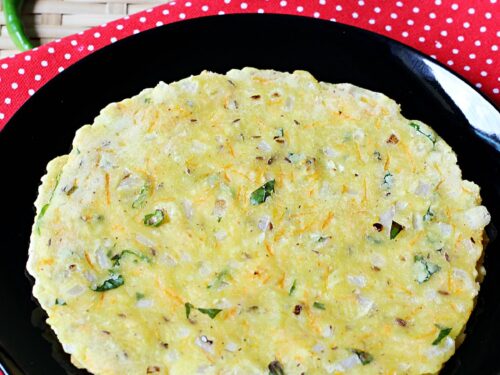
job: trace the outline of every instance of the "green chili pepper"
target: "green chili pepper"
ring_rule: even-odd
[[[12,40],[16,46],[20,51],[24,51],[32,49],[33,45],[25,33],[21,18],[21,12],[23,0],[3,0],[3,7],[6,20],[6,24],[8,32]]]

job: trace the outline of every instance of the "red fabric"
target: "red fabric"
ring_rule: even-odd
[[[224,13],[277,13],[296,14],[345,23],[389,36],[434,57],[473,83],[495,102],[500,105],[500,26],[500,3],[496,0],[384,0],[315,0],[178,0],[65,38],[0,61],[0,128],[1,130],[20,106],[38,89],[61,71],[92,52],[125,37],[144,30],[185,19]]]

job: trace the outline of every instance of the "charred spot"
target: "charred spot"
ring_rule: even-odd
[[[147,369],[147,374],[155,373],[160,372],[160,367],[158,366],[149,366]]]
[[[397,144],[399,141],[398,137],[394,134],[391,134],[387,140],[386,139],[386,143],[391,144]]]
[[[292,163],[290,159],[288,157],[284,157],[284,160],[289,163],[291,164]]]
[[[235,118],[232,122],[233,124],[236,123],[240,122],[240,120],[238,117],[236,120]]]
[[[111,333],[110,332],[106,330],[102,330],[101,332],[106,335],[111,335]]]
[[[277,138],[273,140],[276,140],[274,141],[281,144],[285,143],[285,140],[281,138]]]
[[[122,313],[120,313],[117,315],[121,318],[126,318],[127,317],[126,314]]]
[[[70,268],[68,269],[72,271],[75,270],[77,266],[75,265],[77,264],[70,264],[68,268]]]
[[[448,254],[448,253],[445,252],[444,255],[447,262],[450,262],[450,258]]]
[[[271,221],[270,223],[269,221],[268,228],[271,232],[272,231],[274,227]]]
[[[257,155],[256,160],[260,160],[260,161],[264,160],[264,157],[260,156],[258,156]]]
[[[277,92],[273,92],[271,96],[274,98],[279,98],[281,95]]]
[[[470,238],[470,239],[473,244],[475,244],[475,241],[473,237]]]
[[[303,305],[295,305],[293,312],[294,314],[298,316],[298,314],[299,316],[301,312],[303,307],[301,306]]]
[[[194,123],[197,122],[197,119],[190,119],[190,122]]]
[[[169,344],[165,342],[161,342],[160,344],[162,348],[163,347],[164,349],[168,349],[169,348]]]
[[[270,157],[272,158],[268,159],[267,164],[270,165],[274,162],[275,158],[274,160],[274,157]]]
[[[259,135],[255,135],[251,137],[254,139],[258,139],[262,137]]]
[[[447,296],[450,294],[448,291],[442,290],[438,290],[438,293],[442,295]]]
[[[383,229],[384,228],[382,224],[380,223],[374,223],[373,226],[378,232],[381,232]]]
[[[376,271],[380,271],[381,269],[380,268],[376,266],[372,266],[372,270]]]
[[[395,320],[397,324],[401,326],[402,327],[406,327],[407,325],[407,321],[403,319],[399,318],[396,318]]]
[[[300,125],[300,122],[294,119],[293,121],[296,125]]]
[[[256,100],[257,100],[261,98],[261,95],[253,95],[252,94],[251,99]]]

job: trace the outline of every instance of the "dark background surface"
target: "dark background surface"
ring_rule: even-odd
[[[500,144],[495,136],[488,136],[474,128],[482,127],[470,115],[471,110],[481,114],[490,113],[489,123],[500,133],[500,116],[480,94],[458,78],[415,51],[384,37],[344,25],[299,17],[270,15],[230,15],[191,20],[164,26],[126,39],[98,51],[63,72],[34,95],[14,117],[0,135],[1,240],[0,245],[0,359],[11,374],[86,374],[72,366],[51,331],[44,323],[45,314],[31,298],[31,284],[25,273],[29,237],[34,217],[33,203],[47,162],[57,156],[69,152],[76,129],[92,121],[102,108],[110,102],[133,96],[144,88],[154,86],[161,80],[169,82],[208,70],[224,73],[229,69],[249,66],[287,71],[298,69],[308,70],[319,80],[335,83],[348,82],[373,90],[382,92],[400,103],[404,117],[421,120],[434,128],[456,152],[464,177],[482,186],[481,195],[493,218],[487,232],[492,239],[488,247],[485,263],[488,273],[482,286],[477,305],[467,326],[467,338],[446,366],[442,374],[500,375],[500,247],[495,235],[500,215]],[[459,109],[451,97],[457,95],[457,90],[468,105]],[[442,79],[455,83],[453,92],[440,86],[449,87]],[[439,79],[432,72],[440,70]]]

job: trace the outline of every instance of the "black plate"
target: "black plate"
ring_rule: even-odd
[[[500,115],[494,106],[463,80],[429,58],[412,49],[384,37],[341,24],[299,17],[275,15],[230,15],[204,18],[176,23],[133,36],[96,52],[59,75],[34,95],[14,117],[0,135],[1,242],[0,283],[0,359],[11,373],[39,374],[86,373],[73,367],[48,328],[43,324],[45,316],[31,297],[31,283],[24,273],[31,226],[34,215],[33,205],[40,179],[49,160],[69,151],[75,130],[92,120],[106,104],[134,95],[144,88],[154,86],[159,80],[174,81],[206,69],[222,73],[232,68],[250,66],[287,71],[306,69],[318,79],[329,82],[347,82],[384,93],[400,103],[404,116],[421,120],[432,126],[456,151],[465,178],[474,181],[482,187],[482,196],[493,217],[493,224],[488,227],[490,237],[495,238],[500,216]],[[476,308],[467,327],[467,339],[446,366],[444,374],[500,374],[500,320],[500,248],[498,240],[493,239],[488,248],[485,263],[488,273],[481,290]]]

